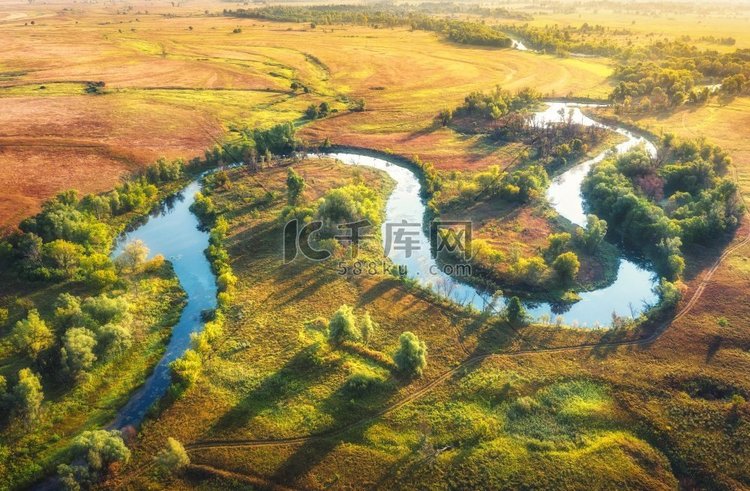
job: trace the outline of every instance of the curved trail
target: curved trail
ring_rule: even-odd
[[[303,444],[312,440],[334,437],[358,426],[369,423],[420,398],[454,375],[469,367],[489,358],[515,357],[533,354],[590,351],[597,348],[615,348],[629,346],[642,346],[650,344],[658,340],[671,323],[679,320],[692,310],[705,291],[706,287],[722,263],[737,250],[750,243],[750,226],[744,237],[741,241],[725,250],[704,275],[690,299],[676,315],[656,328],[653,333],[644,338],[633,340],[598,343],[587,343],[571,346],[529,349],[512,352],[500,352],[479,354],[468,358],[458,365],[446,371],[419,389],[370,416],[335,429],[305,436],[262,440],[254,439],[220,440],[211,440],[197,441],[184,447],[189,451],[222,448],[255,448]],[[737,176],[734,169],[735,181]]]

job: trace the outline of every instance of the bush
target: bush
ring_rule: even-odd
[[[116,258],[116,264],[126,271],[136,271],[146,260],[150,251],[143,241],[136,239],[126,245],[121,254]]]
[[[120,322],[126,318],[128,309],[128,302],[123,298],[112,298],[103,295],[95,297],[89,297],[82,302],[81,307],[83,313],[100,326],[110,323],[115,323]]]
[[[37,421],[41,413],[41,405],[44,397],[40,377],[33,372],[28,368],[24,368],[19,371],[18,376],[18,382],[14,388],[13,393],[13,398],[15,413],[22,418],[28,426]]]
[[[553,262],[552,267],[562,282],[567,283],[572,282],[575,278],[580,268],[580,262],[577,255],[572,252],[566,252],[559,255]]]
[[[519,325],[525,323],[527,319],[527,314],[525,309],[521,301],[517,296],[514,296],[509,299],[505,311],[506,317],[509,322],[514,325]]]
[[[202,361],[200,355],[195,351],[191,349],[187,349],[181,358],[173,361],[170,365],[174,381],[178,384],[187,387],[191,385],[196,381],[202,370]]]
[[[286,179],[288,198],[288,203],[293,206],[297,204],[304,191],[306,184],[304,179],[291,167],[288,170]]]
[[[427,364],[427,349],[425,343],[419,340],[416,335],[406,330],[399,338],[400,346],[393,359],[399,371],[404,374],[410,376],[421,376]]]
[[[368,372],[356,372],[347,378],[343,387],[344,391],[351,396],[356,397],[362,397],[372,392],[383,385],[383,378]]]
[[[328,331],[329,339],[335,343],[340,343],[346,340],[353,341],[360,341],[362,338],[362,334],[357,324],[356,318],[353,312],[353,308],[347,305],[342,305],[334,314],[331,318],[328,325]]]
[[[191,463],[188,455],[182,444],[170,436],[167,441],[167,447],[158,452],[154,459],[157,466],[162,472],[169,473],[176,473]]]
[[[370,314],[366,311],[360,323],[360,331],[362,336],[362,340],[365,344],[369,344],[372,338],[378,327],[377,323],[372,320]]]

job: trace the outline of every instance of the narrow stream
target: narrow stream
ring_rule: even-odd
[[[163,396],[171,383],[169,364],[181,356],[190,345],[190,334],[203,329],[202,311],[216,308],[217,288],[211,266],[204,253],[209,244],[209,234],[199,229],[198,218],[188,209],[194,200],[194,194],[200,190],[200,182],[193,181],[175,196],[164,201],[163,206],[152,214],[147,221],[119,238],[111,256],[118,257],[126,244],[134,240],[141,240],[150,248],[150,257],[161,254],[172,263],[176,274],[187,297],[187,302],[181,314],[178,324],[174,327],[164,355],[142,387],[137,390],[119,413],[110,427],[121,428],[129,425],[138,426],[151,406]]]

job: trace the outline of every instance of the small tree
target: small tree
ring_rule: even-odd
[[[16,413],[23,418],[27,425],[31,425],[39,418],[41,411],[41,406],[44,396],[41,384],[39,377],[28,368],[24,368],[19,371],[18,376],[19,380],[13,391],[13,399]]]
[[[419,340],[416,335],[406,330],[399,338],[400,346],[393,358],[398,370],[403,373],[410,376],[420,376],[427,364],[427,349],[425,343]]]
[[[121,255],[116,260],[117,264],[124,269],[134,271],[145,262],[150,251],[143,241],[136,239],[126,245]]]
[[[318,106],[314,104],[310,104],[306,109],[305,112],[305,116],[309,119],[313,120],[318,118],[319,116],[319,111]]]
[[[11,334],[11,340],[14,346],[17,351],[24,354],[33,360],[36,360],[39,354],[43,351],[51,347],[54,342],[54,335],[47,325],[40,317],[36,309],[29,311],[27,318],[17,322]]]
[[[573,282],[580,268],[580,262],[576,254],[572,252],[565,252],[556,257],[552,265],[553,268],[563,283]]]
[[[154,460],[157,466],[165,473],[173,473],[177,472],[191,463],[188,455],[182,444],[170,436],[167,441],[167,447],[159,451]]]
[[[585,229],[580,227],[576,229],[576,239],[585,250],[592,252],[596,250],[604,239],[607,233],[608,225],[606,221],[592,214],[587,216],[587,225]]]
[[[362,341],[366,344],[368,344],[372,338],[378,326],[371,318],[369,312],[365,312],[360,324],[360,329],[362,337]]]
[[[526,311],[521,301],[516,295],[510,298],[506,307],[506,317],[508,321],[512,324],[517,325],[525,323],[527,315]]]
[[[9,312],[7,308],[0,308],[0,327],[1,327],[5,326],[8,321],[9,316]]]
[[[329,331],[329,339],[336,343],[340,343],[345,340],[358,341],[362,339],[362,333],[357,325],[356,318],[353,311],[353,308],[347,305],[342,305],[334,314],[331,318],[328,325]]]
[[[61,359],[63,364],[72,375],[76,376],[90,369],[93,365],[97,358],[94,352],[97,342],[94,333],[87,329],[83,328],[72,328],[67,331],[63,337],[63,346],[61,349]]]
[[[305,189],[306,184],[304,178],[297,173],[291,166],[288,170],[286,182],[287,185],[288,201],[289,205],[296,205]]]

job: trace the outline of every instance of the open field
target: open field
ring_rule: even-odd
[[[601,97],[609,91],[607,63],[590,60],[561,60],[506,50],[475,48],[445,43],[432,33],[339,26],[312,30],[301,24],[275,24],[271,26],[245,19],[198,17],[163,18],[162,13],[188,14],[180,9],[150,7],[147,15],[138,7],[119,16],[113,7],[65,11],[54,5],[23,7],[44,15],[31,26],[25,17],[0,22],[0,34],[9,40],[0,56],[0,98],[2,105],[0,144],[2,159],[0,182],[8,193],[3,199],[0,223],[10,225],[37,209],[40,201],[74,184],[82,191],[103,191],[125,174],[162,156],[192,158],[224,137],[230,128],[264,126],[278,122],[299,119],[308,103],[326,100],[342,112],[303,131],[303,136],[314,141],[330,136],[335,143],[390,149],[408,155],[417,154],[443,168],[481,167],[496,158],[492,149],[432,128],[432,120],[439,108],[456,106],[468,92],[500,84],[510,90],[532,85],[547,95]],[[346,98],[365,98],[368,112],[347,113]],[[105,81],[104,95],[85,94],[85,81]],[[290,91],[291,80],[298,80],[311,88],[311,94]],[[52,164],[59,153],[80,155],[67,165]],[[22,161],[27,178],[21,183],[15,179]],[[82,178],[94,169],[107,169],[92,180]],[[242,33],[231,33],[238,26]]]

